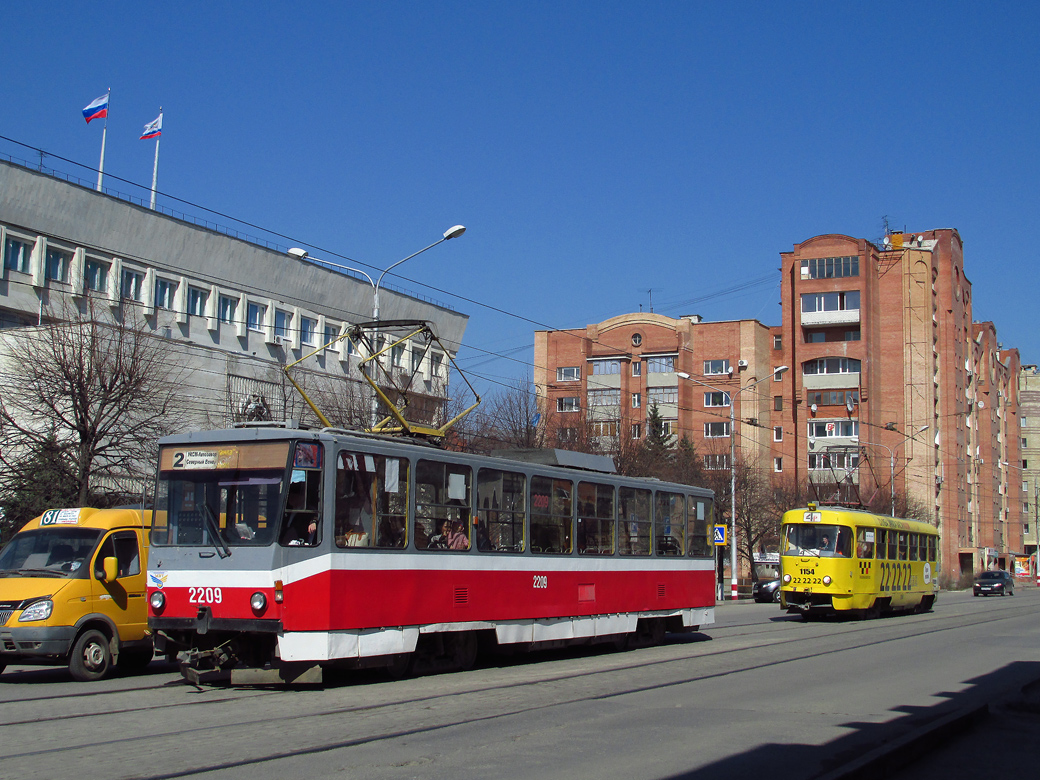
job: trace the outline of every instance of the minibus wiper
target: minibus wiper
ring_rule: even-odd
[[[231,551],[228,545],[220,534],[218,524],[208,504],[203,502],[203,514],[206,519],[209,532],[213,539],[213,543],[217,551],[220,558],[230,557]]]

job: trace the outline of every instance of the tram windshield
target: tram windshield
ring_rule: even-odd
[[[260,546],[272,544],[276,539],[289,472],[287,468],[290,442],[194,445],[162,447],[151,540],[153,546],[214,546],[221,550],[236,546]]]
[[[782,554],[789,555],[827,557],[851,557],[853,530],[844,526],[809,523],[786,524]]]

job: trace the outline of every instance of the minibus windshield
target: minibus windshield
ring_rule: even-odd
[[[20,532],[10,541],[0,554],[0,577],[42,577],[71,578],[85,575],[91,555],[102,533],[99,529],[71,527],[51,527]]]
[[[852,529],[844,526],[809,523],[792,523],[785,526],[784,542],[782,550],[783,555],[813,556],[820,557],[836,556],[850,557],[853,534]]]

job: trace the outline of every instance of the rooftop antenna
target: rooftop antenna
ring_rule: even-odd
[[[652,296],[652,288],[648,289],[649,303],[649,313],[653,313]]]

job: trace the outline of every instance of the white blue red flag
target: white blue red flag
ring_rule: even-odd
[[[82,110],[85,119],[87,123],[94,119],[107,117],[110,96],[107,92],[105,95],[98,98],[92,102]]]
[[[150,139],[159,137],[161,135],[162,123],[162,112],[155,120],[145,125],[143,133],[140,138],[142,140]]]

